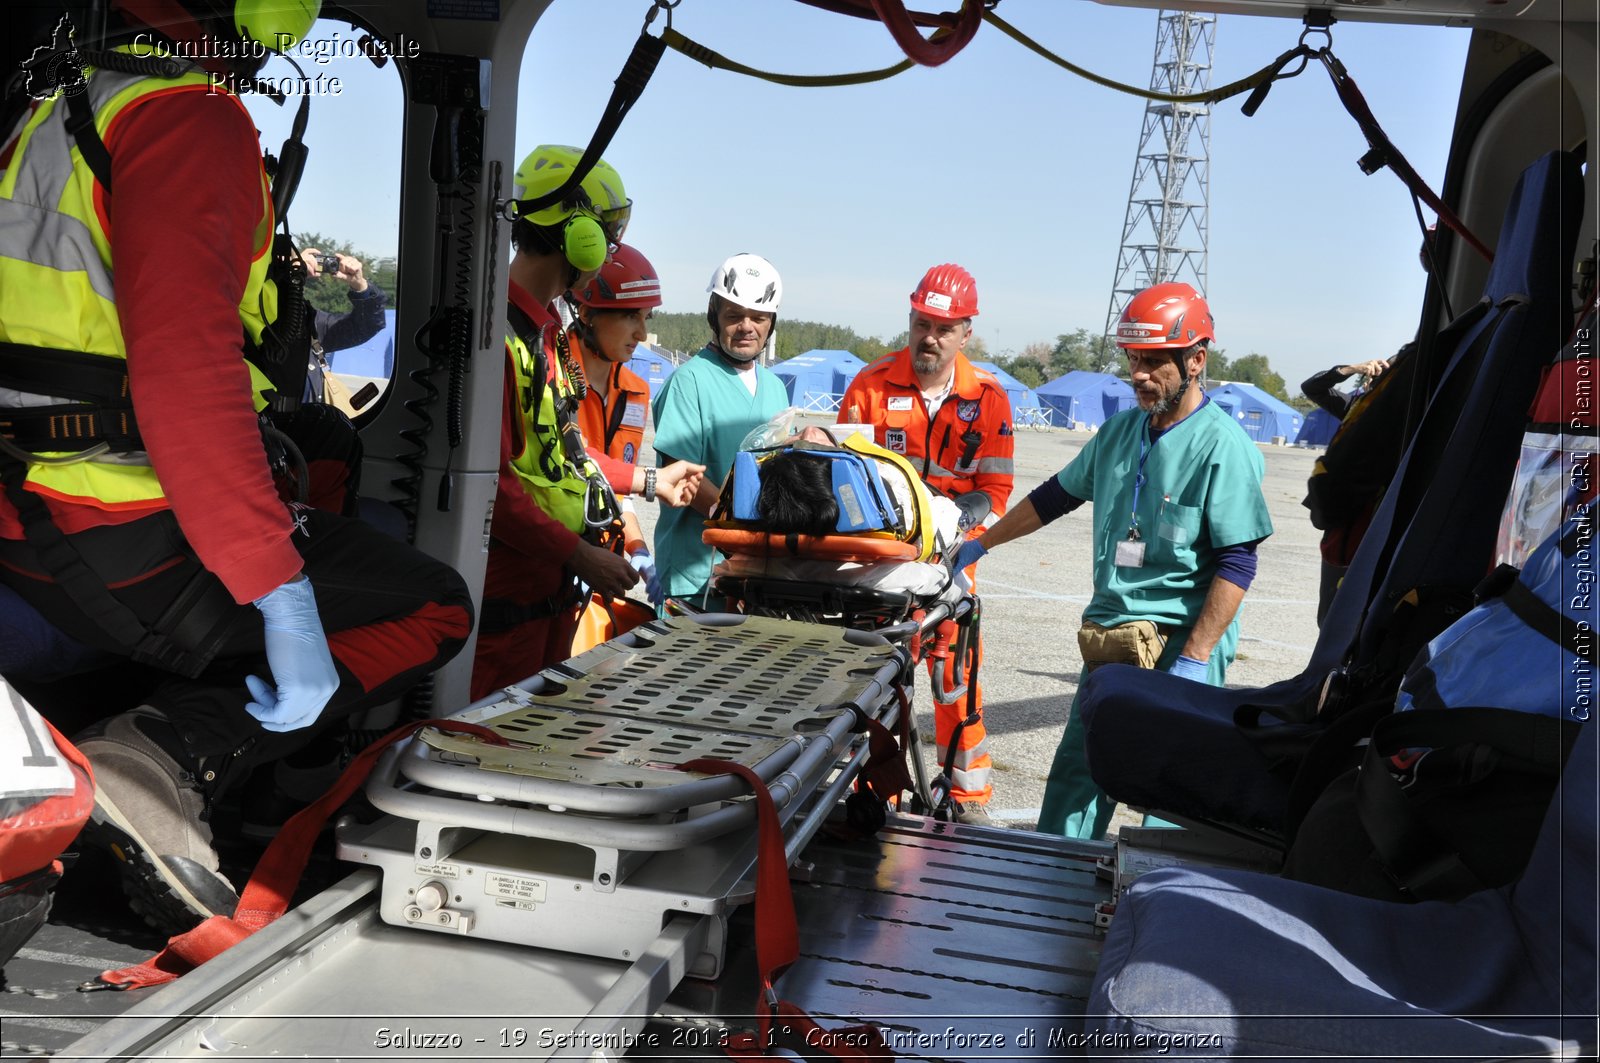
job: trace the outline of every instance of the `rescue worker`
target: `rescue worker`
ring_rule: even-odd
[[[253,122],[227,86],[254,75],[264,53],[241,44],[289,47],[316,21],[319,3],[259,12],[248,27],[213,15],[211,5],[119,0],[109,11],[117,63],[88,63],[85,90],[41,100],[0,136],[0,295],[0,475],[0,579],[57,627],[81,642],[168,673],[146,703],[104,719],[75,740],[94,768],[95,802],[88,838],[113,852],[134,905],[158,928],[179,930],[236,906],[234,887],[219,873],[209,814],[220,794],[256,766],[286,758],[353,711],[392,699],[460,650],[474,619],[467,587],[451,568],[354,520],[278,500],[257,416],[274,390],[260,366],[283,363],[276,316],[290,257],[286,237],[275,249],[273,205]],[[178,73],[140,61],[159,43],[171,48]],[[108,689],[104,713],[115,713],[117,691]]]
[[[877,444],[910,459],[930,488],[952,498],[975,490],[985,493],[991,502],[990,523],[1005,512],[1013,487],[1014,440],[1008,395],[993,375],[972,365],[962,351],[972,333],[971,320],[978,312],[978,295],[973,277],[958,264],[940,264],[929,269],[910,296],[909,346],[875,361],[859,372],[841,400],[838,422],[873,424]],[[952,790],[958,822],[992,824],[985,807],[992,798],[992,765],[981,718],[982,684],[975,684],[978,720],[962,728],[955,757]],[[936,704],[934,710],[936,740],[941,759],[968,707],[965,698],[955,705]],[[946,669],[947,690],[956,669]],[[975,651],[981,663],[981,639]]]
[[[676,507],[694,498],[704,468],[681,461],[659,469],[620,462],[587,450],[576,419],[583,376],[552,303],[565,292],[590,284],[607,260],[610,247],[619,242],[631,210],[620,175],[601,159],[574,190],[552,205],[517,218],[511,234],[516,251],[510,269],[501,459],[471,694],[476,699],[568,658],[581,607],[589,597],[582,587],[606,597],[622,596],[641,578],[621,552],[623,540],[616,494],[635,494]],[[564,185],[582,154],[573,147],[545,145],[535,149],[517,170],[516,195],[524,203]]]
[[[610,260],[588,284],[575,291],[576,313],[568,332],[568,341],[579,354],[585,388],[578,412],[578,423],[589,448],[626,464],[636,463],[641,453],[651,405],[648,385],[626,365],[639,344],[646,341],[651,311],[662,303],[660,282],[654,267],[636,248],[618,244]],[[621,499],[625,556],[639,573],[651,603],[659,608],[664,600],[657,571],[630,498]]]
[[[1208,346],[1216,341],[1211,313],[1205,300],[1186,283],[1164,283],[1135,294],[1118,320],[1116,342],[1126,355],[1139,407],[1121,412],[1105,422],[1068,466],[957,553],[956,566],[970,565],[998,545],[1029,534],[1088,501],[1093,501],[1094,584],[1080,638],[1085,664],[1047,783],[1037,830],[1082,838],[1098,838],[1107,830],[1115,805],[1093,782],[1086,762],[1078,699],[1090,670],[1106,662],[1156,668],[1220,687],[1238,644],[1238,610],[1256,571],[1256,546],[1273,531],[1261,487],[1264,465],[1260,451],[1234,420],[1206,397],[1202,383]]]
[[[772,263],[757,254],[741,253],[724,260],[711,275],[707,312],[712,337],[708,344],[680,367],[664,383],[654,402],[656,433],[654,441],[658,462],[689,460],[705,467],[705,481],[691,509],[663,511],[656,527],[656,553],[664,594],[702,609],[719,610],[723,603],[709,592],[714,550],[702,542],[703,527],[746,435],[765,424],[789,405],[783,381],[759,362],[774,350],[777,314],[782,300],[782,280]]]

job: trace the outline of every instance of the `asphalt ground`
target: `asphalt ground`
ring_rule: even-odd
[[[990,816],[1017,828],[1034,826],[1049,769],[1075,693],[1081,662],[1075,635],[1091,591],[1090,509],[1085,507],[1028,537],[1005,545],[980,562],[977,587],[983,603],[984,662],[980,673],[985,697],[984,713],[995,774]],[[1256,688],[1300,673],[1309,657],[1316,637],[1315,611],[1320,567],[1317,533],[1300,503],[1318,450],[1261,444],[1266,472],[1263,487],[1275,531],[1258,549],[1258,573],[1243,602],[1238,656],[1227,677],[1227,686]],[[1072,460],[1092,434],[1049,428],[1017,432],[1014,500],[1021,498]],[[925,678],[916,693],[917,722],[929,759],[933,757],[931,702]],[[648,534],[654,522],[655,506],[638,506]],[[1112,829],[1139,817],[1121,809]]]

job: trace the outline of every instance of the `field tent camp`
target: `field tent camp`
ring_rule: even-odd
[[[628,367],[642,379],[648,386],[652,402],[658,393],[660,388],[675,369],[676,365],[670,358],[646,344],[641,343],[635,349],[628,363]]]
[[[809,411],[829,413],[836,411],[846,389],[865,363],[849,351],[834,349],[814,349],[773,365],[772,370],[783,380],[793,406]]]
[[[1127,381],[1111,374],[1073,370],[1042,385],[1036,390],[1040,403],[1051,411],[1051,423],[1057,427],[1097,428],[1107,419],[1116,413],[1137,405],[1133,389]]]
[[[1227,383],[1211,389],[1208,394],[1211,399],[1230,414],[1251,439],[1265,443],[1273,442],[1286,443],[1297,439],[1305,418],[1301,413],[1254,385],[1243,383]]]
[[[1039,408],[1041,403],[1036,392],[993,362],[973,362],[975,366],[985,370],[994,375],[1008,395],[1014,419],[1019,411]]]
[[[1322,447],[1327,445],[1340,425],[1340,420],[1328,411],[1319,407],[1313,409],[1306,414],[1298,435],[1293,440],[1297,445]]]

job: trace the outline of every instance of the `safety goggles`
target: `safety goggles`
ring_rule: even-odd
[[[609,242],[613,248],[621,243],[631,217],[632,199],[624,202],[620,207],[596,212]]]

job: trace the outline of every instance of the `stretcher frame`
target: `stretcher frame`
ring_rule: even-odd
[[[393,819],[340,833],[339,856],[383,869],[379,914],[385,923],[616,959],[644,955],[671,914],[705,917],[708,928],[690,969],[711,978],[722,968],[728,914],[751,895],[756,809],[745,782],[733,775],[683,772],[677,766],[705,757],[744,764],[772,796],[791,858],[812,838],[852,785],[867,755],[866,721],[898,722],[897,687],[907,654],[880,634],[743,615],[703,614],[658,619],[476,703],[453,718],[493,729],[514,744],[501,747],[467,735],[426,730],[382,755],[367,785],[367,799]]]

